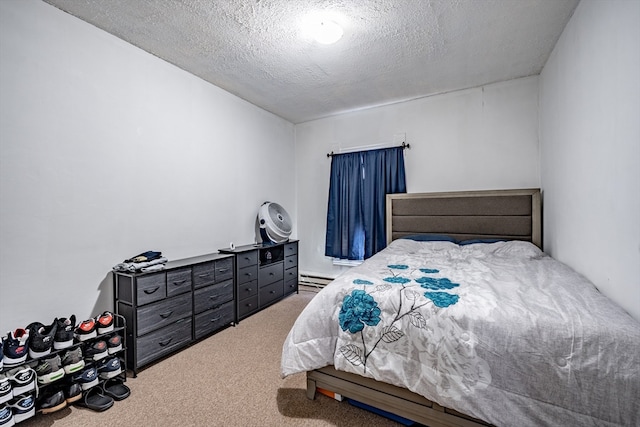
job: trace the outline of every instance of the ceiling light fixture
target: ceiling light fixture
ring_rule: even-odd
[[[317,25],[314,32],[314,37],[317,42],[324,44],[332,44],[336,42],[341,38],[343,34],[343,30],[336,22],[329,20],[321,20]]]

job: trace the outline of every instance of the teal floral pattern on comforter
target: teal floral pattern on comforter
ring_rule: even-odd
[[[408,324],[418,329],[426,329],[426,321],[420,310],[431,303],[436,307],[445,308],[458,302],[460,296],[442,291],[458,287],[459,283],[453,283],[447,278],[424,276],[413,279],[409,278],[416,270],[424,274],[434,274],[439,273],[439,269],[427,268],[411,269],[407,264],[393,264],[387,266],[391,275],[381,279],[382,284],[376,287],[372,281],[357,278],[352,281],[356,285],[362,285],[364,289],[355,289],[349,294],[344,297],[339,315],[340,325],[343,331],[347,331],[353,334],[358,334],[361,342],[348,344],[340,348],[342,354],[353,366],[362,366],[365,373],[368,357],[381,344],[394,342],[403,339],[406,334],[395,325],[405,317],[409,320]],[[385,295],[385,298],[393,298],[395,293],[398,300],[397,311],[383,320],[382,313],[374,296],[368,293],[367,289],[373,292],[390,291],[391,295]],[[382,320],[385,326],[370,343],[363,332],[365,326],[377,326]],[[420,291],[413,290],[412,281],[422,288],[431,290],[420,295]]]

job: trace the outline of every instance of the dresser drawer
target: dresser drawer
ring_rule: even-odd
[[[145,334],[177,321],[192,314],[192,295],[189,293],[137,308],[137,332],[138,336]]]
[[[238,285],[238,293],[237,297],[239,301],[243,299],[257,294],[257,290],[258,286],[257,283],[257,279],[252,281],[248,282]]]
[[[136,341],[137,357],[137,365],[140,366],[152,361],[179,348],[187,345],[191,340],[191,335],[192,321],[190,317],[179,319],[179,320],[168,326],[159,330],[153,332],[143,337],[139,337]]]
[[[199,264],[193,265],[193,276],[194,288],[197,288],[209,285],[215,283],[215,261]]]
[[[244,283],[258,279],[258,269],[257,265],[254,265],[242,268],[238,271],[238,276],[237,280],[238,284]]]
[[[233,299],[233,280],[228,280],[228,281],[199,289],[194,292],[194,309],[196,314],[218,306]]]
[[[285,270],[290,268],[297,267],[298,263],[298,258],[297,254],[293,255],[292,255],[285,257],[284,266]]]
[[[269,284],[283,279],[283,274],[284,272],[283,267],[283,263],[276,263],[271,265],[261,268],[259,272],[259,286],[262,287]]]
[[[220,328],[233,322],[234,320],[234,305],[233,301],[231,301],[217,308],[206,311],[195,316],[195,338],[198,339]]]
[[[182,269],[167,271],[167,296],[171,297],[183,293],[191,291],[191,268],[182,268]]]
[[[257,265],[258,261],[258,251],[256,250],[254,251],[244,252],[237,255],[236,260],[238,269],[253,265]]]
[[[137,305],[143,305],[166,298],[166,276],[165,272],[161,272],[138,277],[136,281],[137,285]]]
[[[298,271],[297,267],[296,267],[285,270],[284,276],[284,280],[285,282],[295,280],[297,283],[298,279]]]
[[[258,296],[257,294],[253,296],[239,301],[238,306],[238,317],[241,318],[257,310],[258,306]]]
[[[284,296],[283,289],[283,281],[279,281],[266,286],[260,288],[260,306],[262,307]]]
[[[229,257],[219,260],[215,260],[215,279],[216,283],[218,283],[229,279],[233,277],[233,257]]]
[[[294,280],[289,280],[285,281],[284,288],[284,295],[287,295],[298,291],[298,282],[297,278]]]
[[[286,257],[295,254],[297,254],[297,242],[293,242],[295,243],[291,243],[285,244],[284,251],[284,256]]]

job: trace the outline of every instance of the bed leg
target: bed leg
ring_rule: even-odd
[[[315,399],[316,391],[316,381],[312,379],[307,378],[307,384],[306,395],[308,399],[313,400]]]

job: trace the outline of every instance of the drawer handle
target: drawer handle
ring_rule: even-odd
[[[248,277],[251,277],[252,275],[252,273],[246,273],[244,274]]]
[[[165,319],[171,316],[173,312],[172,310],[164,313],[160,313],[159,315],[164,319]]]
[[[245,305],[247,306],[245,307],[249,307],[249,308],[253,306],[251,303],[249,303]]]
[[[269,273],[270,276],[274,276],[274,273],[272,272]]]
[[[218,316],[218,317],[211,319],[210,322],[213,323],[219,321],[222,317],[223,316]]]
[[[173,281],[173,284],[177,286],[179,286],[185,283],[186,283],[186,278],[185,280],[175,281]]]
[[[274,294],[276,292],[272,290],[271,292],[270,290],[270,294]]]
[[[224,273],[228,271],[230,269],[226,268],[222,268],[217,271],[220,273]]]
[[[168,340],[159,342],[159,345],[163,347],[166,346],[172,342],[173,338],[169,338]]]
[[[211,300],[215,300],[219,298],[219,295],[212,295],[214,296],[210,296],[209,299]]]
[[[243,258],[247,261],[251,261],[251,258],[247,256],[246,256]]]
[[[143,291],[147,294],[151,294],[157,291],[160,287],[158,286],[152,289],[146,289]]]
[[[211,275],[211,273],[201,273],[203,274],[199,274],[198,277],[201,278],[205,278]]]

